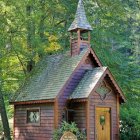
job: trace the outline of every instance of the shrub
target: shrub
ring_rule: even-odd
[[[133,108],[129,108],[129,110],[124,108],[125,109],[121,110],[121,123],[120,127],[121,125],[120,129],[121,135],[121,140],[140,140],[140,118],[139,111],[137,109]]]
[[[63,121],[60,127],[54,131],[53,136],[53,140],[59,140],[64,133],[64,132],[69,131],[76,135],[78,140],[86,140],[86,135],[83,131],[83,134],[77,127],[76,123],[74,122],[68,123],[64,121]]]

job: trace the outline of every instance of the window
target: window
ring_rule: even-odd
[[[107,86],[106,82],[103,81],[100,86],[96,89],[96,91],[100,96],[103,101],[109,93],[110,94],[112,92],[111,88]]]
[[[69,122],[69,123],[74,121],[74,112],[75,114],[74,110],[70,109],[65,109],[62,114],[62,120],[68,122]]]
[[[40,120],[40,109],[28,109],[27,112],[27,123],[34,124],[39,124]]]

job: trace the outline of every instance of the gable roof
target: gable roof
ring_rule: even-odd
[[[92,30],[92,28],[88,21],[86,17],[84,6],[82,0],[79,0],[76,13],[75,18],[68,30],[69,31],[75,30],[78,29],[88,30]]]
[[[41,65],[37,67],[39,67],[38,71],[35,72],[35,76],[34,74],[30,79],[26,80],[26,82],[22,88],[18,91],[17,96],[11,103],[14,102],[22,102],[40,100],[44,100],[53,99],[57,96],[59,92],[62,88],[73,72],[74,70],[78,65],[81,60],[86,54],[87,53],[89,53],[89,49],[87,48],[80,53],[80,54],[73,57],[67,54],[51,56],[46,57],[45,59],[41,61]]]
[[[92,70],[87,71],[82,79],[72,94],[71,93],[70,99],[74,99],[87,98],[89,97],[89,95],[94,88],[98,82],[99,80],[102,76],[107,68],[105,67],[97,67],[99,68],[95,68]]]
[[[93,57],[95,61],[98,65],[100,67],[93,68],[93,70],[88,70],[79,83],[72,94],[71,93],[70,99],[78,99],[87,98],[100,80],[105,74],[108,74],[112,84],[116,87],[117,91],[120,95],[123,102],[125,102],[125,98],[122,91],[121,90],[114,79],[111,73],[108,69],[107,67],[103,67],[95,53],[91,48],[85,48],[80,54],[72,57],[71,58],[70,54],[63,54],[47,56],[40,62],[30,78],[27,79],[26,82],[20,89],[17,93],[15,98],[9,102],[12,103],[20,103],[24,104],[29,102],[40,103],[52,101],[59,95],[59,93],[63,88],[71,76],[78,65],[79,65],[83,58],[87,57],[87,55],[92,54]]]
[[[123,93],[113,77],[107,67],[96,67],[98,68],[93,68],[93,70],[88,70],[85,74],[81,81],[80,81],[78,85],[75,89],[71,95],[69,99],[79,99],[88,98],[91,93],[96,87],[99,82],[108,74],[110,79],[111,79],[111,81],[115,87],[120,96],[120,97],[123,103],[124,102],[126,101],[124,94],[123,96]]]

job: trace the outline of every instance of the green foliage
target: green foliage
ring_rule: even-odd
[[[68,123],[64,121],[63,121],[60,127],[54,131],[53,136],[53,140],[57,140],[61,138],[64,133],[64,132],[69,131],[75,134],[76,135],[78,140],[86,140],[86,135],[84,133],[80,132],[79,128],[78,130],[76,123],[75,125],[75,122]]]
[[[140,138],[140,123],[139,125],[140,119],[140,115],[138,115],[138,110],[135,108],[131,108],[128,110],[127,108],[123,108],[121,112],[121,126],[120,130],[121,134],[121,139],[124,140],[133,140],[131,139],[135,140],[139,140]]]

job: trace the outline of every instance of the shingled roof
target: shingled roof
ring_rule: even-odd
[[[10,102],[22,102],[31,101],[42,100],[55,99],[59,92],[62,88],[73,72],[74,70],[78,65],[81,60],[88,51],[89,51],[86,47],[80,54],[73,57],[69,56],[71,55],[65,54],[49,56],[43,59],[37,69],[31,77],[26,82],[23,87],[19,90],[17,94],[18,96],[12,101]]]
[[[89,96],[91,92],[94,88],[98,82],[99,80],[102,76],[107,68],[108,67],[96,67],[98,68],[93,68],[93,70],[89,70],[84,76],[76,88],[72,94],[71,93],[70,99],[77,99],[84,98],[88,98],[88,96]]]
[[[92,28],[88,21],[86,17],[84,6],[82,0],[79,0],[79,1],[76,13],[75,18],[73,22],[69,28],[68,31],[70,31],[78,29],[88,30],[92,30]]]
[[[79,83],[78,85],[70,96],[69,99],[83,99],[88,98],[92,91],[93,90],[95,89],[96,85],[100,82],[103,77],[104,79],[104,76],[108,75],[115,88],[120,96],[121,102],[126,102],[125,96],[124,95],[122,91],[116,82],[112,75],[107,67],[97,67],[95,68],[91,69],[93,70],[88,70],[85,74],[82,79]]]

